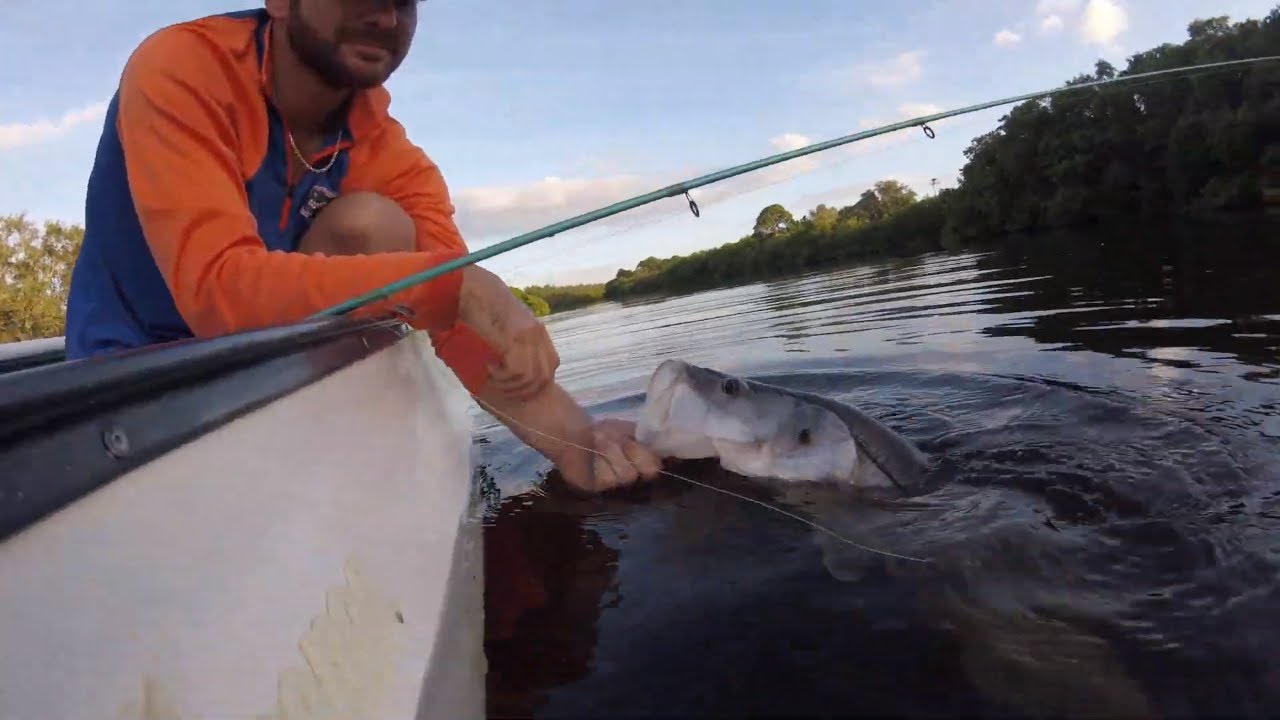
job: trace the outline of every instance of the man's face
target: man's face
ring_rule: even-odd
[[[338,89],[364,89],[382,84],[403,61],[411,45],[416,26],[418,0],[289,0],[287,17],[283,18],[289,43],[299,58],[328,84]]]

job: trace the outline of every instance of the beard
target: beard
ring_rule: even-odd
[[[344,90],[352,89],[357,90],[375,87],[382,84],[401,63],[404,55],[396,37],[367,33],[345,33],[339,31],[337,40],[327,40],[303,18],[299,8],[300,0],[291,0],[286,32],[291,47],[300,61],[311,70],[326,84],[335,89]],[[340,41],[358,39],[384,47],[391,52],[393,58],[385,72],[378,73],[358,70],[348,65],[341,60]]]

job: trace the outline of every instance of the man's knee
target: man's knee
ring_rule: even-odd
[[[332,255],[366,254],[415,250],[416,234],[414,223],[407,213],[393,200],[373,192],[359,192],[335,198],[322,209],[299,244],[298,252]]]

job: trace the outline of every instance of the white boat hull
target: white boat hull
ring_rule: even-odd
[[[480,522],[472,500],[469,398],[453,374],[438,360],[424,334],[417,333],[169,451],[21,530],[0,545],[0,720],[108,718],[477,718],[485,716]]]

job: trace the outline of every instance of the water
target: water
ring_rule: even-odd
[[[862,544],[933,560],[927,566],[868,554],[762,508],[669,478],[606,496],[579,499],[542,482],[548,464],[495,425],[481,431],[478,478],[494,491],[486,532],[488,690],[491,717],[828,715],[1261,716],[1280,713],[1280,446],[1280,229],[1244,223],[1017,239],[998,251],[932,256],[662,300],[582,309],[549,321],[563,358],[561,382],[595,414],[628,416],[640,406],[645,379],[658,362],[671,356],[818,392],[858,405],[945,462],[952,478],[925,497],[873,507],[827,491],[786,490],[732,476],[704,461],[671,468],[807,516]]]

